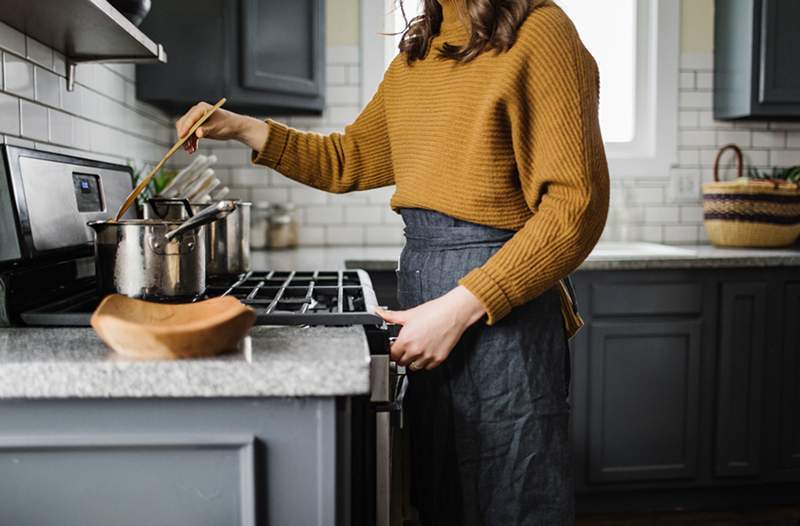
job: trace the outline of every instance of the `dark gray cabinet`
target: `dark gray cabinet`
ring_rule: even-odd
[[[800,119],[800,74],[796,62],[796,54],[800,46],[800,3],[795,0],[716,0],[715,9],[714,118],[719,119],[751,119],[755,120]]]
[[[695,319],[660,321],[598,321],[592,325],[589,370],[588,414],[590,423],[587,441],[590,482],[604,482],[692,478],[696,476],[700,378],[701,322]]]
[[[792,281],[787,284],[784,291],[783,315],[784,323],[781,367],[783,374],[781,378],[781,398],[782,402],[781,413],[783,417],[779,419],[780,435],[780,455],[779,468],[800,470],[800,281]]]
[[[760,436],[762,428],[763,378],[763,364],[767,347],[767,284],[763,282],[728,282],[720,284],[720,314],[717,377],[717,395],[714,475],[719,476],[750,476],[759,474],[760,452]]]
[[[290,2],[278,0],[194,0],[189,8],[182,0],[162,0],[153,4],[153,9],[142,25],[143,30],[164,42],[170,51],[169,65],[137,65],[137,98],[155,105],[172,114],[180,114],[197,101],[204,100],[212,103],[224,96],[228,99],[226,108],[258,115],[307,114],[320,113],[324,105],[324,2],[320,0],[297,0]]]

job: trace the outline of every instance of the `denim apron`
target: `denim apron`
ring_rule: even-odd
[[[574,523],[574,495],[571,452],[568,436],[569,405],[566,399],[569,380],[568,349],[564,330],[559,293],[555,287],[516,309],[491,327],[481,320],[468,329],[442,365],[430,371],[408,371],[408,386],[404,406],[410,441],[411,497],[424,526],[468,526],[561,525]],[[398,268],[398,300],[403,308],[410,308],[440,296],[457,286],[457,280],[484,263],[515,233],[458,220],[436,212],[418,209],[402,209],[406,240]]]

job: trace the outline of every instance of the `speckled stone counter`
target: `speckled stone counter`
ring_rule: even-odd
[[[48,398],[249,397],[324,397],[367,393],[369,389],[369,353],[365,334],[361,327],[330,328],[256,327],[235,352],[211,358],[173,361],[135,361],[123,358],[109,350],[90,328],[22,328],[0,329],[0,398]]]
[[[675,246],[650,243],[600,242],[579,270],[621,270],[707,268],[728,268],[786,266],[800,266],[800,248],[778,249],[751,249],[719,248],[708,245],[690,246]],[[304,247],[296,249],[270,252],[260,251],[253,253],[253,267],[260,269],[295,269],[299,270],[361,268],[370,271],[390,271],[395,269],[402,247],[398,246],[381,247]]]

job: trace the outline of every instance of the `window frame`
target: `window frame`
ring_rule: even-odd
[[[673,0],[637,0],[637,73],[635,123],[634,139],[629,142],[610,142],[605,145],[611,175],[615,177],[667,177],[671,166],[677,163],[680,8],[680,2]],[[380,34],[392,31],[394,0],[360,0],[361,106],[370,100],[382,78],[386,65],[396,52],[392,39]]]

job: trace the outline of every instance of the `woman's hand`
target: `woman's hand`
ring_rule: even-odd
[[[402,325],[398,337],[391,347],[391,358],[401,365],[408,365],[412,370],[433,369],[445,360],[466,329],[485,314],[485,309],[481,303],[469,290],[462,286],[458,286],[443,296],[410,309],[402,311],[387,311],[380,309],[376,313],[386,321]]]
[[[211,115],[184,144],[184,149],[190,154],[196,152],[199,139],[204,138],[223,140],[237,140],[247,145],[252,149],[258,151],[265,145],[269,129],[266,123],[254,118],[242,115],[220,108]],[[175,125],[178,136],[183,137],[202,116],[214,106],[205,102],[200,102],[194,106],[176,121]]]

